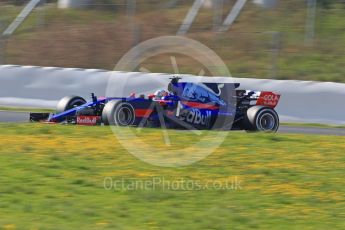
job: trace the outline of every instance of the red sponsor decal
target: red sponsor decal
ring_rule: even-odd
[[[207,109],[214,110],[220,108],[216,106],[211,104],[204,103],[194,102],[186,101],[182,101],[183,104],[193,108],[202,109]]]
[[[151,114],[153,111],[152,109],[135,109],[135,116],[138,117],[143,117],[148,118]]]
[[[101,118],[98,116],[77,116],[77,124],[80,125],[96,125],[98,120]]]
[[[260,96],[257,101],[256,105],[269,106],[267,107],[275,108],[277,105],[279,101],[280,97],[280,95],[272,92],[261,92]]]

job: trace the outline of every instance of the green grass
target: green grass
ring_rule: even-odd
[[[288,123],[281,123],[281,126],[285,126],[302,127],[308,127],[325,128],[341,128],[339,129],[345,128],[345,126],[343,125],[331,125],[327,124],[313,123],[295,123],[292,122]]]
[[[274,134],[251,134],[230,132],[220,147],[208,157],[192,165],[176,168],[167,168],[150,165],[139,160],[125,150],[108,127],[92,127],[32,124],[0,124],[0,166],[1,170],[0,185],[0,226],[9,229],[187,229],[344,229],[345,196],[345,183],[343,179],[345,158],[343,152],[345,137]],[[169,154],[168,150],[181,148],[198,141],[198,137],[191,133],[168,130],[173,145],[165,147],[160,129],[146,129],[137,135],[156,149],[151,156]],[[222,184],[234,180],[241,181],[238,189],[221,189],[211,188],[198,190],[168,189],[161,184],[153,187],[134,189],[129,188],[133,182],[142,183],[155,179],[165,180],[165,185],[175,181],[181,185],[187,181],[204,185],[215,182]],[[109,177],[114,181],[124,180],[125,188],[106,190],[103,184],[105,177]],[[139,147],[138,138],[126,141]],[[202,135],[211,134],[210,140],[219,133],[207,132]],[[202,150],[195,146],[194,152]],[[137,132],[134,128],[129,131]]]

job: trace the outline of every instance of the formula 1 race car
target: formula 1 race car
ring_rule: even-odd
[[[142,95],[137,96],[133,94],[128,97],[120,97],[98,98],[92,93],[92,101],[88,102],[80,96],[68,96],[61,99],[57,106],[57,110],[55,114],[43,113],[30,113],[30,121],[41,121],[49,123],[67,123],[85,125],[109,125],[124,126],[157,127],[181,129],[210,129],[276,132],[279,127],[279,117],[277,113],[274,109],[279,101],[281,95],[271,92],[264,92],[248,90],[239,90],[240,83],[204,83],[182,82],[180,77],[173,77],[168,85],[167,90],[161,90],[151,95],[146,96]]]

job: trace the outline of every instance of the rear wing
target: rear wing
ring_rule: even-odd
[[[266,106],[271,108],[275,108],[277,105],[280,99],[281,95],[279,94],[274,93],[274,92],[263,91],[259,93],[259,96],[257,100],[256,105],[259,105]]]

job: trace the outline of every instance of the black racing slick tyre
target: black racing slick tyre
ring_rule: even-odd
[[[250,131],[268,132],[272,132],[274,133],[278,131],[279,125],[279,117],[277,113],[274,109],[268,107],[260,106],[253,106],[247,110],[247,116],[245,120],[246,125],[245,123],[246,131],[252,132]]]
[[[58,102],[58,103],[56,111],[57,113],[61,113],[70,109],[74,108],[74,107],[82,105],[86,103],[86,101],[84,98],[77,96],[67,96],[63,98]]]
[[[113,101],[108,102],[105,106],[102,113],[102,120],[105,126],[106,125],[126,126],[130,126],[134,124],[135,120],[135,111],[133,107],[130,103],[117,100],[113,100]]]

